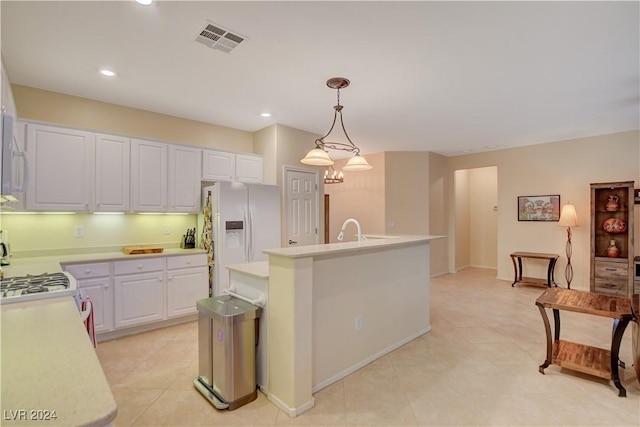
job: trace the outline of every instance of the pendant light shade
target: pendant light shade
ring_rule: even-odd
[[[319,148],[315,148],[308,152],[306,156],[299,161],[304,164],[315,166],[326,166],[333,165],[334,161],[330,158],[327,152]]]
[[[344,165],[343,170],[352,171],[362,171],[372,169],[372,166],[367,162],[365,158],[361,157],[358,153],[356,155],[349,159],[345,166]]]
[[[304,164],[316,166],[328,166],[334,163],[326,150],[330,149],[346,151],[355,154],[349,160],[343,169],[349,171],[361,171],[373,168],[366,160],[359,155],[360,149],[352,142],[347,133],[343,122],[342,111],[343,107],[340,103],[340,89],[347,87],[351,83],[348,79],[340,77],[336,77],[330,79],[326,82],[327,86],[337,90],[337,105],[334,106],[334,117],[332,125],[327,134],[320,138],[316,139],[314,148],[300,161]],[[339,118],[340,126],[348,143],[327,141],[326,138],[330,135],[334,128]]]

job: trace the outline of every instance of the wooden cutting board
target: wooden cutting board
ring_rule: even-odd
[[[158,253],[162,253],[164,249],[161,247],[124,247],[123,252],[128,255],[135,254],[143,254]]]

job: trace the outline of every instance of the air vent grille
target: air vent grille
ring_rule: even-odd
[[[241,35],[236,32],[231,31],[209,21],[206,21],[203,25],[198,35],[196,36],[195,41],[201,43],[210,48],[229,53],[236,48],[247,39],[246,37]]]

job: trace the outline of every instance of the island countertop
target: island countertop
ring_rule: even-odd
[[[61,297],[27,302],[3,305],[1,311],[2,352],[0,390],[2,398],[3,425],[107,426],[116,418],[117,406],[96,354],[83,324],[75,302],[71,297]]]
[[[265,254],[294,258],[300,258],[351,252],[379,249],[395,246],[408,246],[428,241],[446,238],[446,236],[434,235],[399,235],[397,236],[385,236],[385,238],[375,238],[358,242],[343,242],[324,244],[320,244],[301,246],[292,246],[283,248],[264,250]]]

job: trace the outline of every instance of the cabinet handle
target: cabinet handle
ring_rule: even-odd
[[[158,281],[162,282],[160,281],[162,281],[162,277],[158,277]]]
[[[187,261],[186,263],[187,265],[191,265],[191,261]]]
[[[104,287],[106,289],[110,288],[109,287],[109,284],[105,284]]]
[[[617,271],[617,269],[613,268],[607,268],[604,270],[609,271]]]
[[[142,265],[138,265],[137,267],[138,269],[142,269],[144,267]]]
[[[85,272],[85,274],[90,274],[91,270],[90,269],[86,269]]]
[[[172,279],[172,276],[170,276],[166,279],[169,281],[173,280]]]

